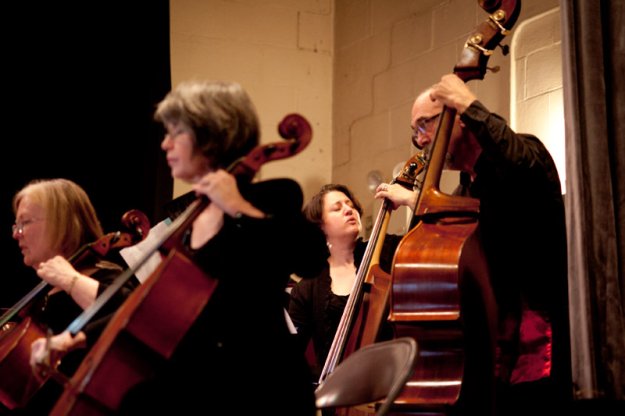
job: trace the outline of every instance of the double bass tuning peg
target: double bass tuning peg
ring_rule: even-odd
[[[509,46],[507,45],[498,44],[497,46],[501,48],[502,49],[502,53],[505,57],[506,56],[509,54]]]

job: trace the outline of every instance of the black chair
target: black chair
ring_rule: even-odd
[[[387,414],[394,400],[398,397],[406,383],[412,375],[417,355],[417,343],[413,338],[405,337],[372,344],[355,351],[339,364],[315,390],[317,409],[329,409],[367,404],[384,399],[377,411],[375,416],[382,416]]]

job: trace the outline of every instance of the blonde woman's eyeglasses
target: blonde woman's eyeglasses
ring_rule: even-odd
[[[20,221],[15,222],[12,226],[12,232],[13,234],[17,233],[19,235],[23,235],[24,228],[28,225],[41,220],[43,219],[39,218],[34,218],[32,219],[31,219]]]

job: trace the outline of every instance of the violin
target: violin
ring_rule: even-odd
[[[496,309],[486,262],[479,236],[479,201],[472,198],[442,194],[439,185],[456,113],[455,109],[444,107],[440,119],[432,146],[430,160],[415,210],[414,227],[405,235],[397,249],[392,269],[391,312],[389,316],[397,337],[412,336],[419,344],[419,353],[414,374],[395,403],[395,407],[411,414],[446,415],[450,409],[461,414],[492,414],[494,407],[494,366],[496,321]],[[513,0],[479,1],[480,6],[490,14],[487,20],[480,24],[468,38],[460,59],[453,72],[464,81],[483,78],[489,56],[516,21],[520,12],[520,2]]]
[[[165,258],[156,270],[134,291],[117,311],[70,381],[66,385],[63,393],[53,409],[51,415],[111,414],[118,409],[125,394],[141,381],[148,379],[155,373],[156,369],[172,356],[176,348],[210,299],[217,286],[217,281],[196,266],[182,241],[184,235],[195,219],[211,202],[205,197],[198,197],[173,221],[163,239],[155,244],[154,250],[148,250],[146,261],[157,249]],[[312,135],[310,124],[299,114],[290,114],[283,119],[278,128],[280,135],[287,141],[258,146],[246,156],[234,162],[228,170],[240,179],[251,180],[257,170],[266,162],[289,157],[302,151],[310,142]],[[80,331],[86,320],[106,301],[107,291],[118,285],[116,281],[97,299],[95,303],[72,323],[68,329],[73,335]],[[123,280],[135,272],[131,270],[116,278]]]
[[[47,289],[52,288],[48,282],[42,281],[18,302],[2,315],[0,321],[0,402],[9,409],[24,407],[45,382],[47,378],[35,378],[29,365],[30,347],[34,340],[46,336],[46,332],[42,325],[32,316],[32,308],[38,299],[45,295]],[[112,232],[103,236],[96,241],[84,245],[68,259],[72,266],[82,273],[88,275],[94,271],[93,264],[107,256],[112,251],[133,245],[145,238],[149,231],[149,221],[143,212],[136,210],[132,210],[125,213],[122,217],[122,221],[125,231]]]

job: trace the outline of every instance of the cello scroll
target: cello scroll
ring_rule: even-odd
[[[247,155],[234,162],[228,170],[236,176],[251,180],[256,173],[264,163],[271,161],[290,157],[300,152],[306,148],[310,142],[312,137],[312,129],[309,122],[305,118],[298,114],[293,113],[284,117],[277,128],[280,135],[287,142],[277,142],[259,146],[253,150]]]
[[[52,415],[83,414],[109,414],[119,409],[123,398],[134,386],[153,376],[159,367],[171,357],[210,299],[219,282],[197,266],[190,257],[182,237],[210,202],[205,196],[195,199],[184,212],[175,219],[162,239],[156,242],[154,249],[147,252],[146,259],[158,250],[165,257],[160,265],[127,299],[114,315],[96,343],[88,353],[53,410]],[[291,117],[294,122],[284,130],[288,141],[256,147],[245,157],[236,161],[227,169],[240,180],[249,180],[263,163],[291,156],[302,150],[310,140],[311,132],[310,125],[300,116]],[[93,311],[86,311],[82,318],[68,329],[72,333],[79,331],[88,315],[93,315]],[[106,290],[93,306],[99,308],[98,302],[107,294]],[[117,381],[111,384],[111,377]]]

